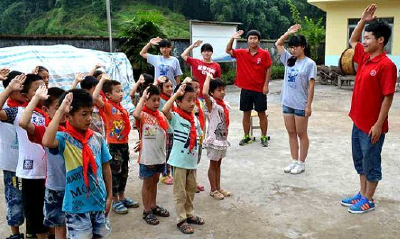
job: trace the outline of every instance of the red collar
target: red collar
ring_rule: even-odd
[[[371,59],[370,57],[371,57],[369,53],[368,57],[368,61],[376,63],[385,58],[386,56],[387,58],[387,55],[385,51],[375,57]]]
[[[263,50],[259,47],[258,46],[257,51],[254,55],[250,52],[250,48],[248,48],[246,49],[248,53],[249,53],[253,56],[256,55],[262,51]]]

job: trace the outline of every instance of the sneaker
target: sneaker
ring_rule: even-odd
[[[297,165],[298,161],[296,160],[292,160],[292,161],[288,166],[284,168],[284,172],[286,173],[290,173],[293,168]]]
[[[299,161],[295,166],[290,172],[292,174],[299,174],[305,171],[305,163],[303,163]]]
[[[24,234],[22,233],[18,234],[11,235],[8,237],[5,239],[24,239]]]
[[[262,136],[261,139],[261,145],[264,147],[268,147],[268,140],[267,136]]]
[[[137,202],[127,197],[123,200],[121,200],[121,201],[126,208],[138,208],[139,206],[139,202]]]
[[[360,192],[359,193],[351,197],[346,198],[341,201],[341,205],[348,207],[350,207],[360,201],[360,200],[362,196]]]
[[[127,214],[129,212],[127,208],[124,205],[122,201],[118,201],[120,202],[114,203],[112,205],[112,209],[115,213],[120,214]]]
[[[365,213],[369,211],[371,211],[375,209],[375,203],[370,201],[366,197],[362,196],[360,200],[355,204],[351,206],[348,210],[351,213],[356,214],[360,214]]]
[[[240,141],[239,145],[242,146],[249,144],[253,142],[249,136],[244,136],[244,138]]]

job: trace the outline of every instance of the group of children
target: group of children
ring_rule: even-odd
[[[0,94],[0,136],[1,148],[0,167],[3,171],[7,211],[7,221],[12,231],[11,239],[25,238],[19,227],[26,221],[26,238],[102,238],[112,233],[108,216],[110,209],[119,214],[127,214],[129,208],[139,207],[139,203],[125,196],[129,167],[129,134],[132,129],[128,113],[121,104],[123,94],[120,82],[110,79],[106,73],[97,70],[98,66],[87,76],[78,73],[69,91],[55,87],[49,87],[49,71],[43,67],[38,67],[30,74],[2,69],[0,75],[5,90]],[[223,99],[225,95],[225,84],[219,79],[213,79],[213,74],[208,74],[201,92],[197,78],[188,78],[174,87],[177,82],[165,75],[155,78],[143,73],[132,89],[131,96],[138,92],[138,97],[133,97],[136,107],[134,112],[135,126],[139,132],[139,142],[135,148],[138,152],[139,176],[142,181],[143,220],[150,225],[156,225],[160,222],[157,217],[170,217],[169,211],[157,204],[157,185],[159,181],[172,185],[177,219],[177,227],[182,233],[191,234],[195,231],[191,224],[203,225],[205,221],[194,213],[193,197],[201,188],[196,181],[196,169],[201,157],[201,148],[206,148],[210,160],[209,177],[212,197],[219,200],[231,195],[220,187],[221,161],[226,155],[226,149],[230,145],[227,140],[230,107]],[[206,116],[209,122],[206,129]],[[81,89],[75,89],[79,84]]]

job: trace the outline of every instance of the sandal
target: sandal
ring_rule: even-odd
[[[194,229],[185,221],[187,220],[183,221],[177,224],[177,228],[184,234],[192,234],[194,233]]]
[[[139,206],[139,202],[134,201],[130,199],[128,197],[123,200],[121,200],[121,201],[126,208],[138,208]]]
[[[171,177],[167,176],[163,177],[160,179],[161,182],[167,185],[173,185],[173,179]]]
[[[155,215],[162,217],[169,217],[170,215],[170,213],[165,208],[159,207],[157,204],[156,207],[152,209],[152,213]]]
[[[211,195],[214,199],[218,200],[222,200],[224,199],[224,195],[222,194],[217,190],[213,192],[210,192],[210,197]]]
[[[205,189],[203,188],[205,187],[199,184],[196,185],[198,191],[204,191]]]
[[[219,192],[225,197],[230,197],[232,195],[231,192],[226,191],[222,189],[220,189]]]
[[[147,212],[143,211],[143,213],[142,217],[146,222],[147,224],[152,225],[157,225],[159,224],[159,220],[157,218],[151,211],[149,212]]]
[[[122,201],[120,201],[116,203],[113,203],[112,208],[113,211],[118,214],[127,214],[128,212],[128,210],[124,205]]]
[[[194,220],[191,218],[187,218],[187,223],[192,224],[200,225],[204,225],[205,223],[204,219],[201,218],[197,216],[195,216],[195,220]]]

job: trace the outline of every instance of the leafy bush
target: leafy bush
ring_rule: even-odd
[[[285,68],[283,65],[273,65],[271,71],[272,69],[271,74],[271,79],[273,80],[278,79],[282,79],[284,78]]]

